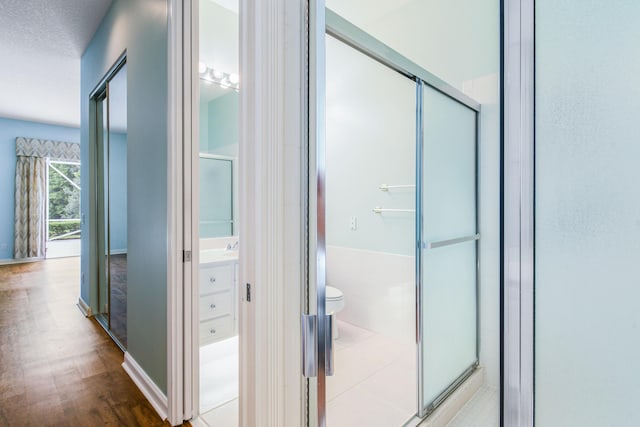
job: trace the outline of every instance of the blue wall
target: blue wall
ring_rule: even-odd
[[[239,97],[238,93],[234,91],[230,91],[230,93],[216,98],[205,104],[201,104],[200,143],[200,150],[201,152],[232,156],[237,156],[237,148],[239,128]]]
[[[15,166],[16,162],[15,149],[15,137],[27,137],[80,143],[80,130],[76,128],[32,122],[28,121],[0,118],[0,202],[4,206],[0,210],[0,260],[13,259],[14,225],[14,203],[15,181]]]
[[[217,152],[220,147],[232,145],[238,143],[239,122],[239,96],[237,92],[233,91],[231,93],[215,99],[209,103],[208,122],[209,152]]]
[[[104,18],[81,59],[81,115],[82,161],[87,162],[96,158],[90,137],[90,94],[125,50],[127,57],[127,249],[128,256],[127,325],[127,351],[157,385],[162,390],[166,392],[167,376],[167,171],[168,138],[166,121],[167,113],[167,71],[168,33],[166,0],[115,0]],[[95,195],[89,190],[95,186],[95,179],[84,172],[82,183],[82,204],[87,220],[83,227],[83,237],[81,268],[84,279],[81,286],[81,298],[91,306],[93,310],[97,309],[97,283],[90,283],[96,276],[96,252],[90,243],[95,242],[96,232],[88,225],[96,220],[96,212],[89,202]]]

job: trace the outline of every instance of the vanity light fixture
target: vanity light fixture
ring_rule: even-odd
[[[229,88],[238,91],[239,89],[239,78],[238,74],[232,73],[228,73],[209,67],[204,63],[200,62],[198,67],[201,81],[202,80],[209,83],[215,83],[219,85],[224,88]]]

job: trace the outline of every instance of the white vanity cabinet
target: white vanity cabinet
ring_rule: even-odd
[[[201,346],[237,335],[237,259],[231,259],[200,264],[199,294],[199,310],[200,324],[199,333]]]

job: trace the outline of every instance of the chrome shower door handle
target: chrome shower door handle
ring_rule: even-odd
[[[317,319],[316,315],[302,314],[301,320],[302,342],[302,366],[303,376],[307,378],[312,378],[317,376],[318,369],[317,362]]]
[[[333,370],[334,363],[333,350],[333,315],[326,315],[326,332],[325,336],[326,336],[325,342],[326,346],[325,359],[325,372],[326,376],[333,376],[334,371]]]

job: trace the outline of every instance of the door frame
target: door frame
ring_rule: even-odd
[[[302,194],[303,149],[305,145],[306,95],[302,89],[306,84],[304,54],[306,3],[290,0],[240,1],[240,73],[244,90],[240,90],[239,175],[239,223],[243,236],[251,236],[240,243],[239,285],[242,291],[239,303],[240,365],[240,426],[297,427],[305,423],[304,384],[300,371],[300,306],[303,277],[301,266],[303,245]],[[197,367],[194,363],[193,338],[197,332],[192,320],[193,279],[197,278],[198,254],[193,251],[193,229],[187,207],[193,204],[190,160],[193,154],[192,102],[197,93],[193,91],[193,76],[198,64],[193,64],[194,32],[191,19],[198,0],[169,0],[168,93],[168,183],[167,206],[169,234],[167,291],[168,419],[174,426],[194,417],[194,391]],[[251,299],[244,293],[247,285],[251,285]],[[190,252],[191,262],[184,256]]]
[[[185,131],[186,127],[183,118],[184,103],[183,55],[185,34],[183,18],[185,5],[182,0],[168,0],[167,5],[168,30],[167,69],[167,101],[168,109],[166,118],[168,139],[167,154],[167,292],[167,418],[171,425],[181,425],[186,416],[184,405],[185,359],[184,352],[184,296],[185,276],[183,229],[183,149],[186,139]]]
[[[507,426],[533,427],[534,421],[534,211],[534,0],[502,0],[502,137],[503,143],[502,204],[502,285],[502,402],[501,423]]]

